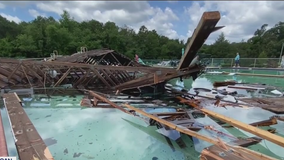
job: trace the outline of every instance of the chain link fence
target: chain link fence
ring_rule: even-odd
[[[279,67],[281,62],[279,58],[241,58],[239,63],[240,65],[240,67],[248,67],[255,68],[253,67],[266,68],[277,68]],[[205,58],[201,60],[202,62],[207,64],[207,67],[232,67],[235,65],[235,61],[234,58]],[[171,66],[179,63],[179,59],[143,59],[143,60],[146,65],[155,66]]]

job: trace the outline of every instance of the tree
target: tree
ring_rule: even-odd
[[[159,35],[156,30],[151,30],[142,24],[137,34],[131,27],[125,25],[121,27],[117,26],[114,22],[110,22],[102,23],[96,20],[84,21],[80,23],[74,20],[67,11],[64,10],[58,22],[52,17],[43,17],[39,16],[29,22],[22,22],[18,24],[9,21],[5,18],[0,16],[0,57],[44,57],[49,56],[55,50],[64,55],[69,55],[75,53],[82,47],[86,47],[90,50],[94,49],[107,48],[115,50],[131,58],[136,54],[143,59],[180,59],[182,47],[185,49],[191,38],[190,36],[186,42],[175,39],[171,39],[165,36]],[[243,58],[248,57],[256,58],[257,57],[279,57],[281,48],[284,41],[284,22],[279,21],[274,27],[269,28],[267,24],[264,24],[254,32],[252,37],[246,41],[236,42],[231,43],[226,38],[225,34],[221,33],[212,45],[208,45],[204,44],[199,51],[203,55],[219,58],[229,57],[233,58],[238,51]]]

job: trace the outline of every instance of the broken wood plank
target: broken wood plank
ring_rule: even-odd
[[[275,117],[271,117],[270,119],[256,122],[248,124],[256,127],[264,126],[268,126],[277,124],[277,118]],[[228,126],[221,126],[227,128],[232,127],[234,127],[230,125]]]
[[[182,57],[178,66],[177,69],[178,70],[188,67],[192,61],[195,57],[198,51],[212,32],[214,32],[216,28],[215,27],[218,22],[221,18],[221,16],[220,12],[216,11],[211,11],[213,12],[204,12],[191,38],[189,43],[187,45],[183,56]]]
[[[276,159],[264,155],[247,149],[245,148],[237,148],[225,150],[216,145],[214,145],[204,149],[201,153],[200,160],[262,160],[276,160]]]
[[[145,112],[141,110],[127,104],[124,105],[124,106],[142,115],[152,119],[179,132],[183,133],[190,136],[195,137],[201,140],[203,140],[210,143],[215,144],[214,146],[218,146],[219,150],[218,154],[220,153],[220,149],[222,152],[227,151],[228,151],[228,148],[232,148],[234,150],[234,154],[239,155],[243,155],[252,159],[250,160],[258,160],[262,159],[271,160],[277,160],[273,158],[262,154],[257,152],[252,151],[248,149],[238,146],[234,146],[227,144],[225,144],[219,140],[202,135],[196,132],[192,131],[188,129],[182,128],[172,123],[155,116],[151,114]],[[202,150],[203,154],[205,154],[206,150]],[[211,152],[207,152],[207,153],[212,154]],[[213,159],[211,160],[215,160],[217,159]],[[223,160],[227,160],[229,159],[225,159]],[[207,159],[202,159],[205,160]]]
[[[102,96],[99,96],[101,95],[94,93],[96,92],[90,91],[89,90],[89,94],[94,97],[100,100],[109,104],[113,107],[118,109],[126,113],[131,114],[133,114],[123,108],[110,101],[106,98]]]

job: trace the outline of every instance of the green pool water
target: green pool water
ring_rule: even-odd
[[[230,75],[218,74],[219,75],[213,74],[205,74],[207,73],[203,74],[193,83],[192,79],[186,79],[184,80],[184,84],[185,88],[198,87],[212,88],[215,81],[235,80],[240,81],[243,83],[256,83],[268,85],[277,87],[280,89],[284,90],[284,78],[267,77],[251,76],[234,75]],[[241,69],[240,71],[241,73],[249,73],[256,72],[252,74],[269,74],[269,71],[257,71],[259,70],[248,72],[250,71],[245,71],[241,72]],[[232,73],[236,73],[228,70],[213,70],[216,71],[221,72],[223,71]],[[273,74],[279,74],[280,71],[270,71],[272,75]],[[175,79],[170,81],[171,84],[176,84],[177,79]],[[283,70],[283,74],[280,75],[284,75],[284,71]]]
[[[182,138],[187,147],[182,149],[172,140],[174,148],[169,146],[164,136],[163,136],[156,131],[157,127],[147,127],[144,122],[137,118],[126,114],[116,109],[110,109],[90,108],[82,109],[79,104],[82,96],[78,95],[76,97],[62,96],[54,96],[50,99],[41,97],[44,95],[36,95],[32,102],[26,102],[24,107],[26,112],[50,150],[55,160],[68,160],[72,159],[85,160],[91,159],[108,160],[112,159],[123,160],[181,160],[185,159],[192,160],[198,160],[200,153],[196,152],[196,147],[188,136],[183,135]],[[284,79],[242,76],[214,75],[203,74],[194,82],[190,79],[185,80],[184,84],[185,88],[198,87],[204,87],[211,88],[214,81],[221,81],[233,78],[247,82],[264,83],[277,86],[284,89]],[[211,108],[215,111],[246,123],[251,123],[257,121],[266,119],[274,114],[270,112],[255,108],[248,110],[238,108],[225,110],[222,108]],[[260,144],[249,147],[278,159],[284,156],[282,148],[267,141],[265,141]],[[1,109],[1,113],[5,129],[5,133],[9,149],[10,156],[17,155],[7,116],[5,109]],[[228,133],[238,136],[246,137],[253,136],[248,133],[235,129],[227,129]],[[277,129],[279,136],[284,135],[284,123],[280,122],[277,125],[271,126]],[[175,84],[176,80],[172,80],[171,83]]]

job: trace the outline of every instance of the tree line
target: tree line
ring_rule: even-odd
[[[39,16],[30,22],[22,22],[18,24],[10,21],[0,15],[0,57],[36,58],[41,57],[49,57],[51,53],[55,50],[62,55],[69,55],[75,53],[80,50],[80,47],[86,47],[90,50],[94,49],[107,48],[115,50],[131,58],[137,53],[142,59],[180,59],[182,48],[184,49],[190,38],[186,42],[178,39],[171,39],[165,36],[160,35],[154,30],[148,30],[145,26],[141,26],[137,34],[133,29],[126,26],[122,27],[118,27],[114,22],[107,22],[104,24],[98,21],[94,20],[78,22],[71,18],[68,12],[65,10],[58,22],[52,17],[43,17]],[[284,22],[279,22],[274,27],[267,29],[267,24],[262,25],[259,29],[257,29],[252,37],[246,41],[236,42],[229,42],[222,32],[212,45],[208,45],[204,44],[198,53],[211,57],[219,58],[234,57],[238,51],[242,57],[261,57],[259,58],[273,57],[278,58],[280,54],[281,46],[284,41]]]

